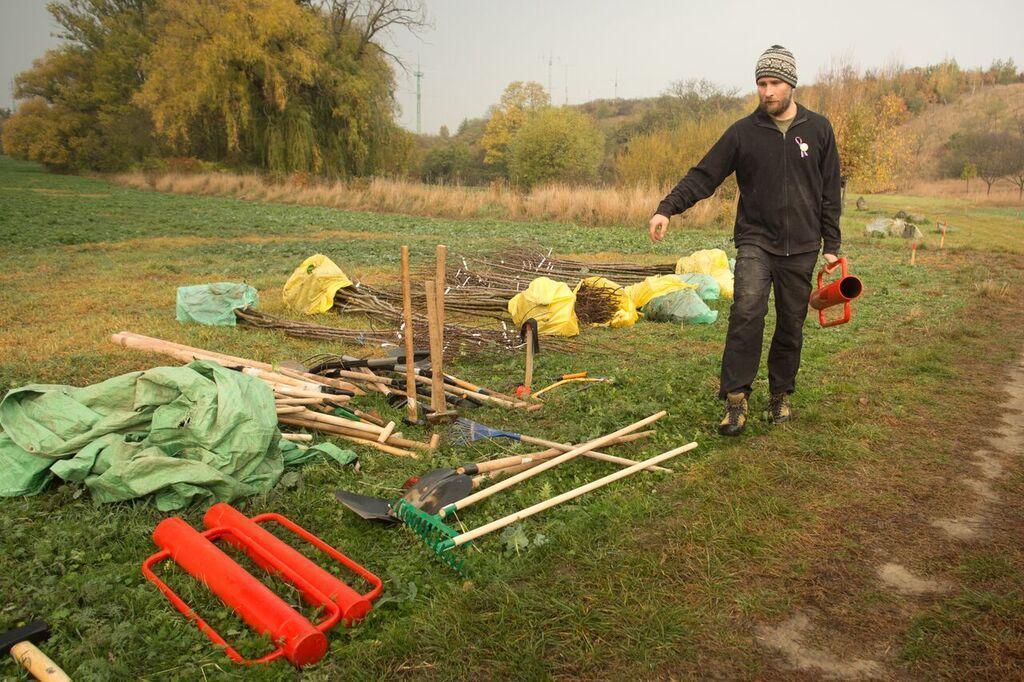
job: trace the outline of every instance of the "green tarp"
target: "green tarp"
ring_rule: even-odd
[[[713,324],[717,318],[718,311],[710,309],[694,289],[684,289],[657,297],[649,301],[643,308],[643,314],[647,320],[655,322],[676,322],[696,324]]]
[[[721,297],[720,284],[710,275],[698,273],[686,273],[673,275],[676,278],[686,283],[691,284],[697,287],[697,292],[700,298],[705,301],[713,300],[717,300]]]
[[[236,322],[234,310],[258,306],[258,293],[253,287],[240,283],[220,282],[209,284],[197,285],[178,288],[176,298],[176,317],[179,322],[195,322],[200,324],[218,326],[234,326]]]
[[[304,462],[312,455],[280,439],[273,394],[263,381],[206,361],[195,361],[184,367],[162,367],[126,374],[83,388],[58,385],[29,385],[10,391],[0,403],[0,496],[32,495],[42,491],[55,475],[67,481],[83,482],[97,502],[114,502],[152,495],[157,508],[166,512],[198,503],[233,500],[269,490],[278,481],[289,458]]]

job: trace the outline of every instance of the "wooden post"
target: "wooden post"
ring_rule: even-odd
[[[443,357],[441,352],[442,338],[439,332],[436,299],[437,294],[435,281],[429,280],[424,284],[426,297],[428,324],[430,343],[431,371],[432,376],[431,387],[431,408],[433,413],[438,415],[446,411],[443,371]]]
[[[910,265],[913,266],[915,265],[916,257],[916,253],[918,246],[916,239],[912,245],[912,250],[910,262]]]
[[[440,336],[442,340],[442,344],[439,350],[439,362],[437,368],[439,373],[443,364],[444,349],[443,346],[445,316],[446,265],[447,247],[440,244],[436,246],[436,269],[435,278],[436,294],[435,299],[436,315]]]
[[[944,249],[944,243],[946,235],[946,231],[948,226],[948,221],[943,221],[941,228],[940,249]]]
[[[416,384],[415,377],[415,364],[411,291],[411,279],[409,265],[409,248],[404,244],[401,248],[401,274],[402,278],[405,348],[406,380],[407,408],[407,417],[409,421],[415,423],[418,417]]]

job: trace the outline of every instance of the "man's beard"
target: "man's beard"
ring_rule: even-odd
[[[773,102],[769,102],[761,101],[759,106],[762,112],[772,116],[776,116],[786,111],[790,106],[793,97],[792,92],[783,99]]]

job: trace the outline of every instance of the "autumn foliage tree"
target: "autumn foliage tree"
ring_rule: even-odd
[[[16,96],[24,101],[3,137],[11,153],[59,168],[121,168],[154,152],[251,165],[282,172],[303,171],[337,177],[396,171],[403,167],[412,147],[412,138],[395,124],[394,59],[377,41],[390,26],[418,27],[426,20],[419,0],[64,0],[48,5],[51,12],[65,29],[67,44],[51,52],[16,80]]]
[[[866,82],[851,64],[840,61],[832,64],[820,74],[817,83],[802,94],[804,103],[823,114],[831,121],[836,138],[843,175],[851,182],[867,191],[881,191],[894,188],[898,183],[911,155],[912,141],[901,134],[900,126],[909,116],[906,100],[895,92]]]
[[[505,171],[508,166],[512,141],[518,131],[532,115],[550,106],[550,96],[539,83],[516,81],[509,84],[504,91],[498,104],[493,108],[481,142],[485,150],[484,162]]]
[[[590,117],[571,108],[546,108],[527,118],[513,138],[509,148],[509,174],[512,181],[526,188],[549,182],[584,183],[595,181],[603,151],[604,138]]]

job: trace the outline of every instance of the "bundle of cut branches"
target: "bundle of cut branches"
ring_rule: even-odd
[[[595,286],[588,283],[583,283],[576,293],[576,299],[574,309],[580,322],[585,325],[597,325],[607,323],[612,319],[619,307],[620,290],[609,287]]]
[[[470,262],[476,265],[478,269],[490,271],[495,275],[502,275],[508,279],[530,279],[540,276],[546,276],[556,280],[571,281],[590,276],[601,276],[622,284],[635,283],[653,275],[672,274],[675,267],[675,263],[644,265],[629,263],[590,263],[574,260],[554,257],[551,251],[544,252],[539,250],[517,249],[498,253],[489,257],[460,256],[468,270]]]
[[[508,301],[527,288],[534,279],[541,276],[560,278],[571,285],[583,277],[601,273],[588,272],[584,263],[579,265],[578,272],[554,272],[547,267],[553,262],[539,255],[531,266],[530,256],[514,253],[509,261],[500,255],[492,258],[458,257],[461,263],[458,269],[448,271],[446,278],[445,312],[505,320],[509,320]],[[360,283],[355,286],[340,290],[336,296],[336,306],[341,312],[364,313],[377,320],[390,321],[399,319],[402,293],[396,289],[376,288]],[[617,309],[615,290],[597,287],[583,287],[575,307],[580,320],[586,324],[601,324],[611,319]],[[412,293],[414,306],[419,309],[425,308],[425,293],[421,287],[414,287]],[[673,266],[657,266],[663,270],[670,272]],[[634,268],[634,278],[644,271]],[[610,279],[610,272],[602,275]],[[425,279],[430,273],[423,273]]]
[[[469,272],[461,270],[446,273],[445,313],[487,317],[505,321],[510,318],[507,308],[508,300],[528,284],[517,285],[514,281],[510,286],[503,280],[495,280],[482,273]],[[399,288],[374,288],[360,283],[354,291],[340,290],[335,298],[336,306],[344,312],[365,312],[373,310],[367,314],[393,315],[402,303],[402,295]],[[423,288],[414,286],[412,290],[412,302],[415,309],[423,310],[426,306],[426,297]],[[424,274],[424,279],[429,279],[429,275]],[[386,313],[384,307],[391,308]]]
[[[259,328],[280,330],[292,337],[348,342],[360,344],[374,344],[389,343],[400,345],[404,342],[404,325],[399,324],[390,328],[374,328],[362,329],[340,328],[277,318],[250,308],[243,310],[236,310],[235,314],[240,324]],[[494,348],[513,350],[523,348],[523,343],[517,331],[504,324],[497,328],[468,326],[446,322],[444,332],[444,352],[464,352]],[[413,338],[422,339],[429,338],[426,319],[414,315]],[[567,349],[572,345],[569,340],[558,338],[547,344]],[[370,315],[371,321],[377,319]]]

